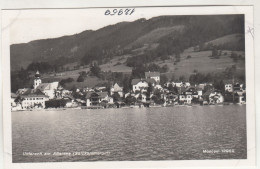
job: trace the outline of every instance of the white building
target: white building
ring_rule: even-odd
[[[222,94],[218,92],[211,92],[209,96],[209,102],[210,104],[223,103],[224,102],[224,98]]]
[[[193,96],[191,94],[187,94],[189,95],[186,95],[186,102],[187,104],[191,104],[191,103]]]
[[[147,100],[146,101],[147,97],[145,94],[139,93],[134,96],[136,99],[136,100],[143,102],[146,102]]]
[[[152,72],[148,71],[150,72],[145,72],[145,78],[148,79],[154,79],[158,84],[160,81],[160,73],[158,72]]]
[[[183,82],[178,82],[180,81],[176,82],[175,81],[175,86],[180,88],[181,87],[185,86],[183,84]]]
[[[54,82],[50,83],[42,83],[36,88],[38,89],[44,93],[45,95],[49,96],[49,99],[51,99],[55,98],[57,89],[58,89],[59,83],[60,82]]]
[[[148,87],[149,87],[149,83],[151,83],[153,87],[154,85],[155,87],[156,81],[153,79],[133,79],[131,83],[132,84],[132,88],[133,92],[139,91],[142,92],[146,92]]]
[[[113,95],[115,93],[117,93],[121,96],[119,97],[123,97],[123,87],[121,87],[116,83],[111,87],[110,92],[110,94]]]
[[[42,92],[38,89],[32,89],[28,90],[24,93],[21,95],[20,96],[22,101],[21,105],[23,110],[24,109],[28,109],[41,108],[45,108],[45,101],[49,100],[48,96],[47,96]]]

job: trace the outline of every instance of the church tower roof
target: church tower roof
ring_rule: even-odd
[[[37,71],[35,75],[36,78],[40,78],[40,74],[38,70]]]

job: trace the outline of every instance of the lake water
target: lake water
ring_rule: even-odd
[[[12,130],[13,162],[32,162],[91,161],[152,160],[181,160],[204,159],[243,159],[247,158],[246,124],[246,105],[229,105],[227,106],[193,106],[191,107],[181,106],[161,108],[140,108],[118,109],[101,109],[97,110],[79,109],[73,109],[54,111],[47,110],[37,111],[12,112]]]

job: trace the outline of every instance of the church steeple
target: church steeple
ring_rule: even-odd
[[[37,71],[35,75],[34,83],[33,87],[34,85],[34,89],[36,89],[41,83],[40,74],[38,70]]]
[[[40,74],[38,70],[37,71],[35,75],[35,78],[40,78]]]

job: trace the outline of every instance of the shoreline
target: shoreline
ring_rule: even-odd
[[[113,107],[111,108],[101,108],[100,106],[98,107],[83,107],[85,108],[79,107],[68,107],[56,108],[38,109],[27,109],[15,110],[11,110],[11,112],[15,112],[32,111],[60,111],[73,109],[74,110],[80,110],[89,109],[87,110],[96,109],[135,109],[154,108],[158,108],[181,107],[202,107],[207,106],[205,107],[211,106],[209,107],[218,106],[222,106],[237,105],[242,106],[247,104],[232,103],[226,104],[221,103],[223,104],[218,104],[204,105],[196,104],[186,105],[188,104],[180,105],[171,105],[165,106],[161,105],[157,105],[146,107],[143,106],[139,107],[138,105],[134,106],[126,106],[118,108]]]

